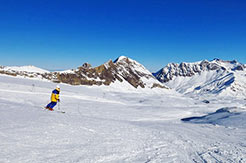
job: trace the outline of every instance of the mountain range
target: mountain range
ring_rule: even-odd
[[[0,74],[3,74],[15,76],[20,76],[43,79],[58,83],[65,83],[73,85],[103,85],[110,86],[108,85],[118,84],[123,87],[129,85],[135,88],[150,89],[156,88],[173,89],[180,93],[188,95],[204,95],[208,94],[213,95],[223,94],[221,95],[245,96],[246,86],[246,65],[240,63],[236,61],[224,61],[219,59],[215,59],[211,61],[205,60],[192,63],[187,63],[183,62],[179,64],[175,63],[170,63],[156,73],[152,73],[141,64],[136,61],[124,56],[122,56],[113,61],[111,60],[97,67],[91,67],[90,63],[85,63],[81,66],[75,69],[63,71],[50,72],[33,66],[11,67],[0,66]]]
[[[174,89],[179,92],[185,94],[191,94],[195,95],[202,94],[200,95],[212,94],[216,95],[220,94],[227,95],[240,95],[245,96],[246,84],[246,65],[240,63],[236,61],[224,61],[219,59],[215,59],[211,61],[205,60],[199,62],[191,63],[183,63],[185,62],[179,64],[175,63],[171,63],[166,66],[157,72],[153,74],[159,81],[166,84],[170,88]]]

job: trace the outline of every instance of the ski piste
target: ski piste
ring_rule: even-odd
[[[111,87],[72,86],[64,84],[62,94],[63,101],[61,107],[55,106],[55,110],[64,110],[65,114],[57,113],[42,109],[50,100],[50,88],[54,87],[54,83],[45,81],[0,75],[0,147],[0,162],[30,162],[52,162],[56,163],[63,162],[131,162],[181,162],[185,163],[194,162],[245,162],[246,150],[245,146],[246,142],[245,138],[246,128],[245,96],[231,96],[231,90],[225,94],[208,96],[207,94],[190,98],[191,94],[178,94],[170,90],[158,90],[144,89],[130,90],[131,85],[122,87],[120,82]],[[213,113],[211,117],[199,118],[185,123],[180,119],[184,118],[204,116]],[[229,112],[215,112],[220,109],[234,106],[238,108],[227,109]],[[32,92],[28,91],[34,82],[36,89]],[[207,100],[211,102],[207,104],[202,101]],[[205,80],[198,75],[199,80]],[[177,84],[181,84],[181,78]]]

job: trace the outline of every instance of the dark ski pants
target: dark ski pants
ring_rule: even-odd
[[[49,108],[53,108],[57,103],[58,102],[51,102],[45,107]]]

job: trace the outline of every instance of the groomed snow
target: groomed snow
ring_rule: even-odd
[[[212,100],[208,104],[185,97],[172,91],[158,89],[153,92],[141,89],[125,91],[114,89],[118,87],[117,83],[111,87],[102,87],[72,86],[61,84],[61,98],[60,109],[65,111],[65,114],[47,111],[42,108],[49,102],[51,91],[55,88],[56,84],[51,82],[27,79],[17,78],[0,75],[0,162],[7,163],[58,163],[62,162],[66,163],[75,162],[83,163],[128,162],[140,163],[187,162],[246,162],[246,140],[245,136],[246,132],[245,103],[245,99],[220,98]],[[208,115],[210,121],[212,117],[213,122],[204,120],[203,123],[195,123],[191,121],[181,121],[181,119],[191,117],[200,117]],[[210,114],[221,108],[232,108],[228,117],[220,114]],[[58,111],[58,106],[54,109]]]

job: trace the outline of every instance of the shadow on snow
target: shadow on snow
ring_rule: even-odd
[[[221,121],[227,119],[232,116],[239,115],[240,113],[231,112],[230,110],[235,109],[235,107],[225,107],[227,108],[223,108],[219,109],[215,112],[207,114],[208,115],[194,117],[190,117],[181,119],[181,121],[186,122],[197,124],[220,124]]]

